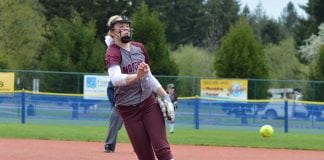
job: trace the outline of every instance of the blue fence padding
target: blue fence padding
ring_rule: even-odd
[[[306,116],[292,115],[293,117],[286,116],[286,122],[285,118],[271,119],[267,119],[263,112],[267,107],[284,108],[285,101],[272,103],[264,102],[243,102],[229,101],[211,100],[199,99],[198,97],[190,99],[178,99],[179,106],[176,112],[176,120],[177,127],[185,127],[199,129],[210,129],[222,127],[240,126],[241,127],[257,127],[266,124],[270,124],[276,127],[279,127],[288,132],[288,128],[298,128],[307,129],[311,128],[324,130],[323,109],[324,105],[314,104],[301,104],[306,106],[308,112]],[[111,109],[111,104],[106,100],[89,100],[85,99],[81,96],[72,96],[48,94],[35,94],[34,93],[16,93],[10,96],[0,96],[0,122],[7,122],[11,120],[14,122],[20,121],[22,123],[46,123],[82,124],[80,123],[107,125]],[[286,105],[291,105],[296,108],[302,106],[300,104],[289,102]]]
[[[21,106],[22,110],[21,114],[22,116],[21,120],[22,124],[25,124],[25,93],[23,92],[21,92]]]
[[[77,103],[90,104],[94,104],[100,102],[100,100],[93,100],[83,99],[83,97],[81,96],[73,96],[55,95],[50,95],[36,94],[26,93],[26,95],[28,99],[28,101],[35,102],[54,102],[71,103]]]
[[[285,123],[284,128],[286,134],[288,131],[288,102],[286,99],[284,103],[285,104],[284,107],[285,114],[285,118],[283,119],[285,119]]]

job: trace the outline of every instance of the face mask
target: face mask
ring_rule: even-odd
[[[131,41],[131,37],[129,36],[125,36],[121,37],[121,42],[123,43],[127,43]]]

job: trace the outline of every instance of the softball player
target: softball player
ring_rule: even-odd
[[[114,87],[111,81],[109,81],[107,89],[107,95],[112,107],[112,109],[109,122],[109,127],[108,134],[105,141],[104,150],[107,153],[115,152],[116,144],[117,140],[118,132],[122,126],[123,122],[122,118],[121,117],[117,111],[115,106]],[[108,35],[106,36],[105,37],[105,42],[108,48],[109,48],[110,45],[113,44],[113,39],[111,38],[112,37]]]
[[[109,153],[115,151],[116,145],[117,140],[118,132],[122,126],[123,122],[122,118],[121,117],[117,111],[116,112],[114,93],[114,88],[111,82],[112,81],[110,81],[107,88],[107,92],[108,98],[111,103],[112,107],[112,110],[109,123],[109,129],[107,137],[105,141],[105,147],[104,145],[105,152]]]
[[[172,83],[170,84],[168,84],[167,87],[166,91],[169,95],[172,103],[173,103],[174,107],[175,112],[178,106],[177,97],[177,95],[174,88],[176,86]],[[172,135],[174,132],[175,122],[173,121],[169,121],[169,131]]]
[[[149,59],[144,46],[138,42],[131,42],[131,22],[125,17],[116,15],[110,18],[107,24],[109,28],[109,35],[114,38],[114,43],[107,50],[105,59],[110,79],[115,87],[115,94],[117,110],[120,114],[124,122],[125,127],[135,152],[140,160],[155,160],[155,156],[160,160],[174,160],[167,140],[165,122],[158,104],[153,92],[160,96],[166,103],[170,104],[171,102],[170,98],[157,80],[151,73],[149,67]],[[170,108],[170,114],[174,116]]]

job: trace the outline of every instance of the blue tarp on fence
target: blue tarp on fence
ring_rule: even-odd
[[[194,97],[190,98],[179,98],[179,107],[176,113],[176,123],[177,127],[182,127],[200,129],[212,129],[222,127],[232,127],[236,126],[247,127],[257,127],[266,124],[284,128],[287,121],[287,128],[316,129],[324,129],[324,121],[322,121],[322,112],[323,105],[319,104],[309,104],[298,102],[287,101],[288,117],[280,117],[280,110],[285,105],[284,101],[272,103],[268,101],[246,102],[231,101],[211,100],[200,99],[199,97]],[[73,124],[88,125],[107,125],[110,114],[111,108],[109,101],[104,100],[90,100],[84,99],[82,95],[50,94],[43,94],[28,92],[17,92],[11,95],[0,96],[0,122],[35,123]],[[273,115],[270,111],[275,111],[277,115]],[[268,116],[272,114],[273,117]]]

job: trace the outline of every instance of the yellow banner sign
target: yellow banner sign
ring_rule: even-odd
[[[219,98],[234,99],[245,100],[247,99],[247,95],[248,81],[246,80],[236,80],[224,79],[220,80],[210,79],[202,79],[200,80],[201,92],[201,97],[210,98]]]
[[[14,72],[0,72],[0,93],[7,92],[7,93],[10,92],[14,92]]]

